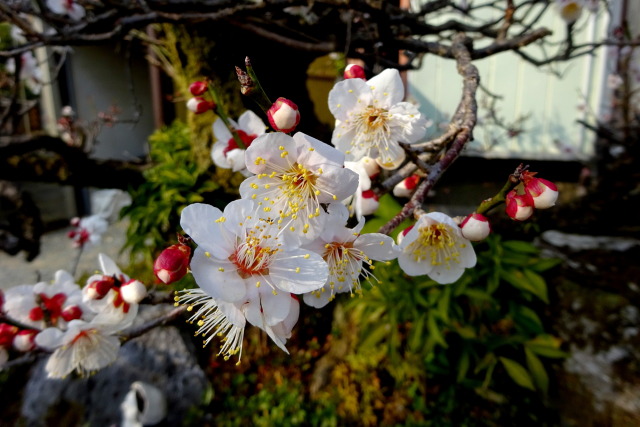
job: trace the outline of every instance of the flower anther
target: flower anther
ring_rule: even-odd
[[[257,206],[256,216],[273,220],[282,231],[288,241],[302,243],[312,240],[320,231],[326,214],[321,204],[344,200],[355,192],[358,185],[358,175],[343,167],[344,157],[339,151],[317,140],[302,133],[297,133],[292,137],[282,133],[270,133],[257,138],[247,150],[246,159],[247,169],[256,175],[245,180],[240,186],[241,198],[254,200]]]

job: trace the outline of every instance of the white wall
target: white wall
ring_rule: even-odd
[[[589,158],[593,152],[593,134],[577,123],[577,119],[587,119],[591,113],[603,115],[608,104],[606,96],[607,49],[600,49],[595,56],[584,56],[572,61],[538,69],[510,51],[474,62],[479,70],[482,84],[492,93],[503,97],[496,105],[498,115],[505,123],[512,123],[520,117],[529,117],[521,124],[525,132],[509,138],[504,131],[494,126],[486,126],[487,109],[479,108],[480,123],[474,134],[476,141],[469,144],[465,154],[496,158],[555,159],[573,160]],[[461,79],[456,70],[455,62],[430,55],[425,58],[421,70],[409,74],[410,93],[420,105],[420,110],[434,121],[431,131],[432,136],[439,134],[438,124],[446,122],[459,102],[461,91]],[[579,31],[575,38],[575,44],[601,39],[605,36],[609,21],[606,13],[591,14],[586,9],[576,25]],[[566,25],[551,6],[539,25],[553,30],[552,41],[559,41],[566,36]],[[541,57],[539,48],[532,46],[526,49],[527,53]],[[490,99],[480,90],[477,96],[480,104]],[[448,15],[429,22],[434,24],[452,17]],[[487,41],[475,44],[477,48],[483,47]]]
[[[151,95],[147,62],[140,53],[132,60],[133,67],[129,70],[125,53],[109,46],[93,46],[91,47],[75,47],[70,61],[73,93],[72,100],[77,111],[78,116],[85,121],[94,120],[100,111],[108,111],[112,105],[116,105],[121,111],[119,118],[124,120],[133,118],[136,111],[135,104],[139,102],[141,116],[136,124],[118,124],[112,127],[103,127],[98,137],[98,142],[92,154],[94,158],[109,159],[131,160],[145,155],[147,151],[146,146],[147,139],[154,129]]]

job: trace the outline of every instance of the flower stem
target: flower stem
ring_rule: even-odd
[[[208,84],[207,88],[212,98],[216,105],[215,110],[216,115],[218,115],[225,125],[230,132],[238,148],[243,149],[247,149],[244,143],[237,132],[235,128],[231,123],[222,104],[221,99],[217,91],[213,88],[211,84]]]
[[[522,174],[528,167],[528,165],[525,166],[521,163],[516,169],[509,177],[507,181],[501,190],[494,196],[490,198],[483,201],[476,210],[475,213],[482,214],[486,213],[502,203],[506,200],[506,195],[517,186],[520,182],[520,178]]]
[[[246,73],[238,67],[236,67],[236,73],[241,85],[241,93],[253,99],[265,113],[269,110],[273,103],[270,100],[260,83],[248,57],[245,58]]]

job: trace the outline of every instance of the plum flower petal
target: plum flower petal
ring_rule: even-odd
[[[356,191],[358,184],[358,175],[344,167],[344,156],[337,150],[303,133],[297,133],[292,137],[282,133],[269,133],[256,139],[246,153],[247,168],[256,175],[245,180],[240,187],[241,198],[253,200],[256,204],[256,215],[275,222],[288,242],[295,244],[305,243],[314,239],[322,229],[326,214],[320,204],[344,200]]]
[[[275,295],[281,292],[302,293],[317,289],[323,285],[328,273],[328,268],[320,255],[299,249],[297,246],[284,243],[278,226],[271,221],[260,218],[252,213],[253,203],[249,200],[237,200],[229,204],[222,215],[211,216],[214,208],[209,209],[202,205],[189,205],[183,212],[182,225],[198,246],[191,261],[191,270],[199,286],[216,300],[235,303],[245,301],[255,289],[262,287]]]
[[[438,212],[421,215],[415,225],[402,239],[400,245],[401,252],[398,258],[399,265],[405,273],[411,276],[427,275],[433,280],[442,284],[452,283],[462,276],[465,269],[476,265],[476,257],[473,247],[469,241],[463,237],[459,227],[449,216]]]
[[[379,233],[359,234],[365,222],[362,218],[355,228],[346,228],[346,220],[348,216],[347,208],[343,204],[336,203],[329,205],[329,218],[326,229],[317,240],[309,245],[309,249],[321,253],[323,258],[329,266],[329,275],[326,282],[322,288],[305,294],[303,298],[307,304],[317,308],[323,307],[334,298],[335,294],[344,292],[361,293],[361,277],[369,281],[373,278],[377,281],[371,272],[374,268],[372,260],[385,261],[395,259],[398,255],[398,249],[391,237]],[[363,269],[365,265],[370,269]]]
[[[74,320],[69,323],[68,329],[63,332],[56,328],[48,328],[39,333],[34,340],[39,347],[49,350],[55,350],[49,358],[45,367],[49,378],[63,378],[74,371],[84,376],[107,366],[115,361],[120,347],[120,340],[112,334],[116,332],[110,326],[91,322],[85,322],[81,320]]]
[[[349,161],[356,161],[366,156],[374,158],[382,168],[395,169],[404,161],[405,153],[398,143],[414,143],[421,139],[426,132],[427,122],[415,106],[407,102],[402,102],[404,95],[404,87],[398,70],[388,69],[366,82],[360,79],[348,79],[336,84],[329,94],[329,108],[337,121],[332,138],[333,145],[339,150],[344,153]]]
[[[229,119],[230,124],[236,131],[245,146],[245,148],[241,148],[234,139],[231,132],[227,127],[221,118],[216,119],[212,127],[214,136],[216,140],[212,148],[211,155],[213,161],[217,166],[222,168],[231,169],[236,172],[240,172],[247,176],[251,175],[246,169],[245,158],[245,154],[246,147],[249,147],[255,138],[265,133],[267,127],[259,116],[249,110],[240,115],[237,122],[233,120]]]

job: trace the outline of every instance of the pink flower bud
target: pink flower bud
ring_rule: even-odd
[[[0,347],[7,347],[11,345],[15,336],[19,331],[18,327],[5,323],[0,323]]]
[[[147,295],[147,290],[144,284],[137,280],[131,280],[123,284],[120,288],[120,292],[123,300],[130,304],[136,304],[143,300]]]
[[[472,213],[465,218],[460,225],[462,236],[471,241],[480,241],[486,238],[491,233],[491,227],[487,218],[483,214]]]
[[[551,182],[547,180],[539,178],[530,178],[525,184],[525,192],[532,196],[534,207],[540,209],[545,209],[554,206],[559,194],[558,191],[557,186]]]
[[[213,109],[217,106],[214,102],[208,101],[201,97],[193,97],[188,100],[186,105],[188,109],[196,114],[200,114]]]
[[[344,74],[344,78],[346,79],[355,78],[359,78],[365,80],[366,80],[366,74],[364,69],[362,66],[355,64],[348,64],[345,69]]]
[[[35,336],[40,332],[36,330],[31,329],[27,330],[22,330],[18,332],[15,336],[13,340],[13,346],[17,351],[24,352],[32,351],[35,347]]]
[[[507,194],[505,204],[506,202],[506,213],[513,219],[519,221],[524,221],[531,217],[533,213],[533,200],[529,194],[517,194],[516,190],[512,190]]]
[[[180,279],[186,275],[190,257],[191,249],[189,246],[182,244],[177,244],[169,247],[162,251],[162,252],[154,262],[154,273],[159,280],[166,284],[171,284]]]
[[[286,133],[292,132],[298,124],[300,120],[300,114],[297,105],[288,99],[280,97],[272,105],[267,112],[267,116],[270,124],[274,130]]]
[[[205,82],[199,81],[195,81],[189,86],[189,90],[193,96],[197,97],[202,95],[206,92],[208,88],[208,84]]]
[[[80,307],[76,305],[73,305],[66,308],[62,311],[61,316],[66,322],[70,322],[71,320],[80,319],[83,313]]]
[[[417,186],[421,178],[417,175],[413,175],[406,178],[395,186],[393,190],[393,194],[397,197],[402,197],[407,198],[411,197],[414,190]]]
[[[86,294],[90,299],[94,299],[98,300],[103,298],[112,289],[115,284],[113,277],[103,276],[102,280],[96,280],[90,283],[86,292]]]
[[[366,190],[361,192],[360,211],[360,215],[364,216],[373,214],[378,209],[379,205],[379,199],[377,195],[371,190]]]

